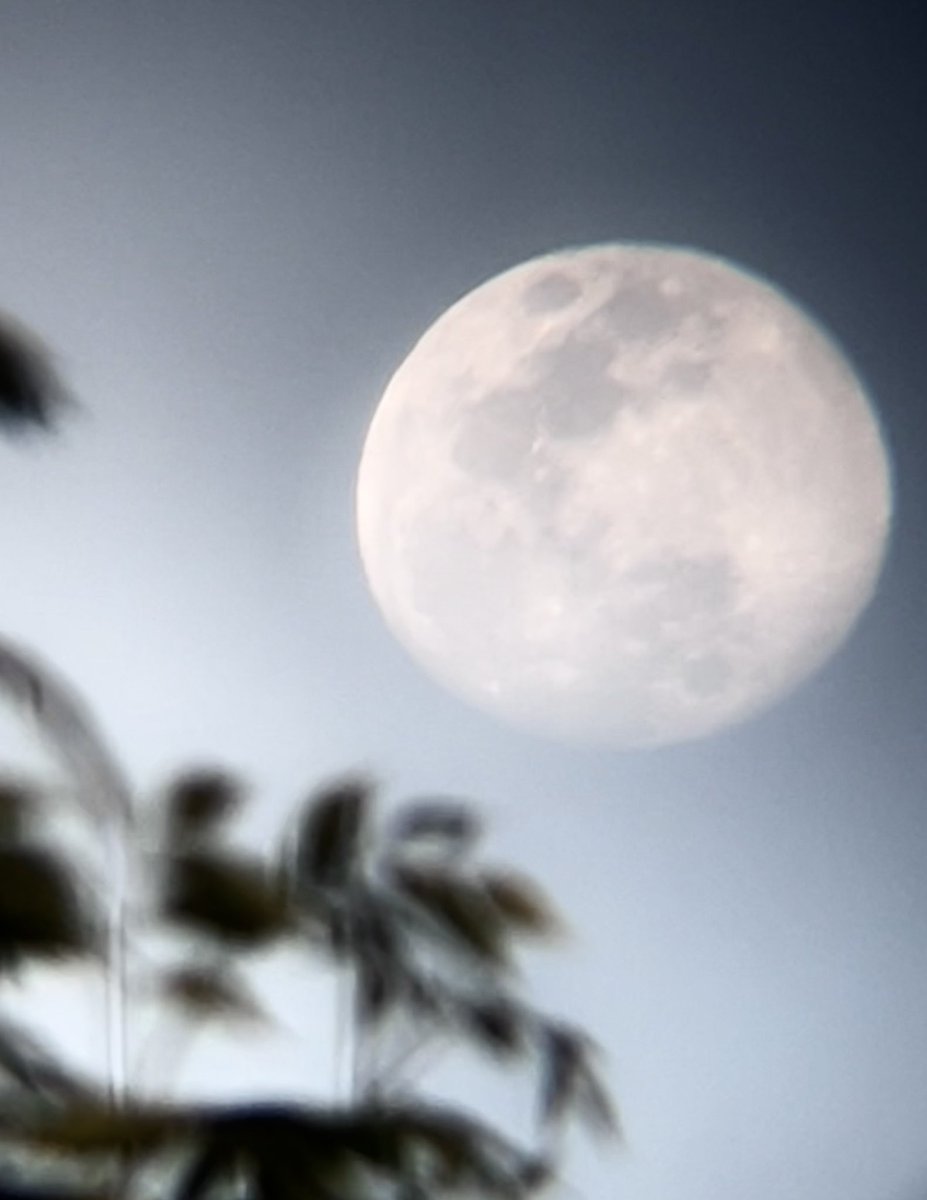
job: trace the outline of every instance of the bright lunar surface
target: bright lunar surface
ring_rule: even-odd
[[[718,258],[662,245],[608,244],[547,255],[500,274],[453,305],[422,337],[391,380],[369,429],[359,470],[357,504],[360,550],[372,592],[391,630],[429,673],[460,696],[508,720],[549,736],[621,746],[645,746],[696,738],[743,719],[775,702],[826,660],[841,643],[874,592],[892,516],[890,474],[877,421],[851,367],[816,324],[772,286]]]

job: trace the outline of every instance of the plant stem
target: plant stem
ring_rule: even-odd
[[[126,845],[118,830],[112,824],[108,831],[106,856],[112,884],[112,897],[107,917],[106,978],[106,1027],[108,1090],[110,1102],[115,1108],[125,1104],[127,1085],[128,1035],[128,941],[126,899],[128,866]]]

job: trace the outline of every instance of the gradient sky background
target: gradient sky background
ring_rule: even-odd
[[[267,829],[310,782],[347,767],[371,767],[394,798],[424,790],[474,795],[493,816],[497,848],[544,878],[577,928],[573,944],[536,970],[541,999],[601,1034],[627,1125],[628,1149],[603,1156],[580,1150],[570,1181],[590,1200],[920,1200],[927,1192],[927,820],[925,788],[924,478],[923,315],[927,307],[927,78],[916,4],[667,0],[161,0],[5,0],[0,13],[0,302],[48,339],[85,409],[55,444],[0,447],[0,627],[40,649],[84,687],[142,785],[191,758],[229,761],[258,784]],[[785,287],[834,333],[872,389],[895,460],[897,511],[892,549],[876,599],[841,654],[809,684],[768,714],[722,736],[644,754],[567,749],[503,727],[440,691],[392,641],[367,593],[353,535],[353,481],[366,427],[387,379],[424,329],[458,296],[507,267],[560,246],[616,239],[666,240],[723,255]],[[269,1075],[259,1063],[235,1077],[238,1084]]]

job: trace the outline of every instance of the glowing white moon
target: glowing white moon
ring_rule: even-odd
[[[872,595],[884,554],[891,517],[891,479],[879,427],[858,379],[822,330],[772,286],[722,260],[675,247],[611,244],[557,253],[527,262],[485,283],[456,303],[426,332],[389,383],[366,437],[357,486],[358,541],[370,586],[391,630],[429,672],[458,694],[506,719],[553,736],[623,745],[650,745],[699,737],[766,708],[821,665],[844,639]]]

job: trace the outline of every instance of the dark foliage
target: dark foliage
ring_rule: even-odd
[[[65,392],[52,367],[49,357],[36,340],[9,318],[0,317],[0,430],[8,434],[20,434],[37,431],[44,432],[54,428],[66,401]]]
[[[184,851],[168,859],[165,874],[162,913],[166,920],[240,950],[261,948],[292,930],[294,916],[285,893],[275,877],[260,860],[226,851]]]
[[[201,837],[214,835],[241,805],[242,789],[240,783],[227,772],[217,769],[204,769],[185,773],[178,777],[168,789],[166,796],[167,835],[169,842],[176,846]]]
[[[309,896],[318,889],[343,889],[361,867],[364,848],[363,841],[371,797],[371,786],[366,780],[350,779],[323,790],[304,808],[300,818],[295,849],[295,871],[297,888]]]
[[[0,970],[10,970],[36,959],[73,957],[91,952],[96,944],[92,928],[68,867],[48,850],[25,846],[0,848]]]
[[[258,1200],[409,1200],[476,1195],[504,1200],[528,1200],[557,1170],[549,1134],[574,1116],[600,1131],[615,1131],[616,1121],[585,1035],[534,1010],[518,997],[514,967],[519,938],[548,931],[557,921],[537,885],[511,872],[481,868],[476,851],[479,825],[460,808],[412,810],[381,827],[374,819],[373,788],[355,780],[327,787],[308,800],[273,862],[233,850],[224,836],[238,790],[223,772],[188,773],[164,793],[161,848],[155,856],[154,918],[184,933],[188,958],[157,969],[158,995],[198,1022],[265,1018],[238,965],[243,953],[301,939],[309,952],[321,952],[353,976],[355,1053],[378,1049],[377,1066],[358,1075],[358,1089],[349,1105],[322,1109],[296,1104],[246,1103],[224,1107],[143,1101],[130,1089],[116,1103],[103,1086],[80,1081],[16,1029],[0,1034],[0,1133],[0,1167],[7,1147],[13,1165],[31,1164],[16,1200],[41,1200],[47,1178],[61,1200],[136,1195],[137,1181],[154,1171],[165,1200],[208,1200],[235,1191]],[[472,1115],[416,1100],[404,1066],[421,1046],[442,1039],[463,1039],[502,1063],[533,1058],[538,1068],[538,1142],[534,1148],[515,1144]],[[25,962],[47,955],[85,952],[93,942],[67,865],[49,851],[13,839],[0,849],[0,950],[6,962]],[[26,790],[11,787],[10,811],[21,809]]]

